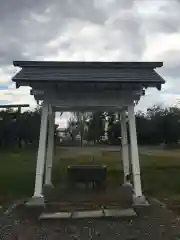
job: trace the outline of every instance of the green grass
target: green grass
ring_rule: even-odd
[[[0,155],[0,202],[3,202],[4,200],[13,198],[17,196],[25,196],[30,195],[33,189],[34,185],[35,163],[36,165],[36,156],[35,152],[29,151],[22,151],[16,152],[18,151],[14,152],[1,152]]]
[[[176,153],[168,151],[161,152],[153,152],[150,154],[144,152],[140,153],[140,161],[143,189],[147,195],[163,196],[172,196],[180,193],[180,152]],[[3,202],[4,200],[18,197],[31,196],[34,188],[34,183],[36,163],[36,152],[31,150],[20,150],[22,151],[10,152],[0,151],[0,202]],[[105,151],[93,153],[94,157],[94,161],[91,154],[68,153],[65,149],[58,149],[53,168],[53,182],[55,185],[66,181],[66,171],[68,166],[72,164],[89,164],[94,163],[107,165],[108,169],[108,183],[119,185],[123,178],[121,159],[121,156],[119,152],[111,152]]]

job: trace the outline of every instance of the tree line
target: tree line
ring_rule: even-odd
[[[2,110],[0,112],[0,147],[3,148],[12,148],[16,147],[20,148],[25,145],[26,146],[31,145],[35,146],[37,145],[39,140],[40,124],[40,108],[37,108],[33,111],[27,111],[23,113],[19,114],[19,112],[12,109]]]
[[[174,146],[179,143],[180,137],[180,109],[177,107],[172,107],[164,108],[158,105],[154,105],[145,112],[140,111],[136,113],[136,122],[138,143],[142,145],[155,145],[164,144],[170,146]],[[115,113],[111,112],[108,113],[104,112],[95,112],[86,116],[83,123],[79,119],[75,117],[69,121],[67,131],[71,132],[71,126],[72,124],[77,126],[76,130],[82,128],[82,126],[86,126],[83,135],[83,139],[97,143],[101,143],[103,138],[105,134],[105,121],[108,121],[108,128],[107,132],[108,136],[108,141],[105,139],[106,143],[113,144],[120,144],[121,140],[121,135],[120,116]],[[128,122],[127,120],[128,138],[129,136],[129,131]],[[77,131],[82,132],[82,129]]]
[[[164,108],[160,106],[153,106],[145,112],[136,112],[136,122],[138,143],[142,145],[155,145],[164,144],[168,146],[173,146],[178,144],[180,139],[180,109],[177,107]],[[81,144],[83,140],[97,144],[103,143],[108,144],[120,144],[121,138],[120,116],[112,112],[97,112],[93,113],[73,113],[73,117],[68,121],[68,125],[66,131],[69,135],[73,143],[78,133],[81,135]],[[0,111],[0,148],[7,148],[27,146],[31,145],[37,147],[39,139],[40,125],[41,116],[40,112],[40,108],[37,108],[33,111],[27,111],[20,114],[12,109],[9,109]],[[108,126],[107,133],[108,139],[104,139],[105,133],[105,122],[108,122]],[[127,122],[127,130],[128,128],[128,120]]]

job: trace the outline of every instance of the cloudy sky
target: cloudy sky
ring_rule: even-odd
[[[0,0],[0,100],[0,104],[14,104],[29,103],[33,109],[36,104],[33,98],[29,94],[29,88],[20,88],[16,90],[11,78],[17,70],[12,67],[13,60],[51,60],[68,61],[68,60],[95,61],[164,61],[164,66],[159,72],[167,81],[161,92],[151,89],[147,91],[146,96],[142,98],[138,105],[138,109],[146,110],[146,108],[156,103],[161,103],[167,105],[176,105],[180,100],[180,83],[178,78],[180,77],[180,0],[50,0]],[[67,115],[64,115],[59,122],[64,126]]]

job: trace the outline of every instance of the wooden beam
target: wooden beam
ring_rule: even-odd
[[[10,105],[0,105],[0,108],[16,108],[27,107],[31,106],[28,104],[21,104],[17,105],[19,104],[15,105],[17,104],[14,104]]]

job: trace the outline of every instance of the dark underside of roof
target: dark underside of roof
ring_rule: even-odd
[[[23,83],[27,83],[27,85],[31,83],[38,82],[88,82],[93,82],[100,83],[104,82],[131,83],[154,83],[161,84],[165,83],[164,79],[154,70],[154,68],[163,66],[161,62],[36,62],[32,61],[28,62],[14,62],[14,66],[18,66],[22,68],[13,78],[12,80],[20,85]]]

